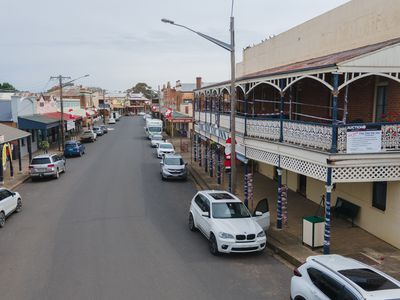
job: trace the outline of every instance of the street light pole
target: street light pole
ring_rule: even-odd
[[[88,75],[88,74],[69,81],[65,83],[63,83],[63,79],[71,79],[71,77],[66,77],[61,75],[52,77],[50,77],[50,80],[54,79],[58,79],[59,80],[60,98],[60,109],[61,115],[60,120],[61,140],[61,149],[64,153],[65,135],[64,113],[63,100],[63,96],[62,91],[63,87],[79,79],[90,76]]]
[[[184,25],[178,24],[171,20],[163,18],[161,21],[176,26],[184,28],[198,35],[227,50],[231,52],[231,82],[230,89],[231,111],[231,164],[231,171],[230,175],[231,183],[231,191],[234,195],[236,192],[236,150],[235,152],[236,146],[236,121],[235,123],[236,115],[236,99],[235,76],[235,44],[234,25],[234,21],[233,10],[234,0],[232,0],[232,7],[230,21],[230,44],[226,43],[217,39],[194,30]]]

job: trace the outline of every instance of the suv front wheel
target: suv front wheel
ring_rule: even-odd
[[[209,241],[209,249],[211,254],[215,256],[218,256],[219,254],[217,242],[215,237],[213,233],[211,233]]]

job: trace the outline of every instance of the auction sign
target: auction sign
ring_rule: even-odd
[[[347,153],[375,153],[381,151],[382,141],[382,133],[380,125],[356,125],[352,126],[347,126]]]

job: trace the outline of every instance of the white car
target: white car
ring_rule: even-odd
[[[164,141],[163,136],[158,134],[154,134],[156,135],[152,135],[151,140],[151,147],[158,147],[159,143],[163,143]]]
[[[140,116],[144,116],[145,114],[146,113],[142,111],[137,114]]]
[[[163,142],[161,143],[159,143],[157,149],[157,157],[161,159],[164,154],[175,154],[175,151],[173,145],[171,143]]]
[[[109,118],[108,123],[109,124],[115,124],[116,122],[114,118]]]
[[[192,231],[200,230],[209,241],[209,250],[213,255],[217,255],[222,252],[224,253],[239,252],[237,253],[260,251],[264,250],[266,246],[266,236],[265,231],[269,224],[269,214],[256,211],[254,218],[241,200],[229,192],[223,191],[206,190],[204,191],[199,191],[194,197],[191,202],[189,217],[189,229]]]
[[[294,275],[291,280],[291,300],[318,300],[341,299],[345,300],[392,299],[400,299],[400,282],[380,271],[356,260],[338,255],[321,255],[308,257],[305,263],[298,268],[294,270]]]
[[[4,227],[5,226],[6,218],[14,212],[20,212],[22,209],[22,202],[20,194],[16,192],[12,192],[9,190],[4,188],[0,188],[0,228]]]

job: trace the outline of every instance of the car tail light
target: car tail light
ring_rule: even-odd
[[[50,164],[46,167],[51,168],[56,166],[54,164]]]
[[[293,272],[294,276],[301,277],[302,277],[302,275],[298,269],[296,267]]]

